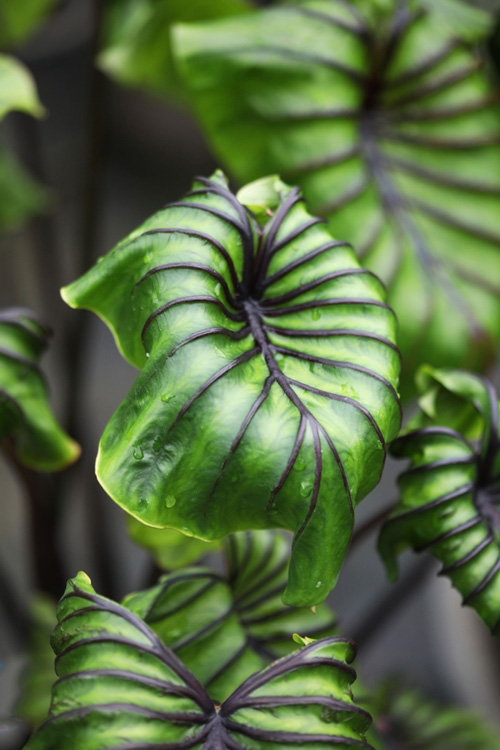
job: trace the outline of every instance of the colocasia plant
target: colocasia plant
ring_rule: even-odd
[[[95,471],[104,491],[127,513],[130,536],[150,552],[156,564],[154,581],[116,601],[97,592],[87,574],[77,573],[57,592],[61,600],[37,599],[28,664],[16,710],[28,731],[15,750],[250,750],[348,748],[371,750],[493,750],[500,747],[500,733],[475,714],[439,706],[416,691],[389,681],[369,689],[358,682],[352,664],[357,650],[325,600],[335,586],[352,541],[357,506],[380,481],[387,453],[410,462],[399,475],[397,502],[379,521],[378,549],[391,580],[397,577],[397,555],[405,549],[428,552],[442,562],[442,571],[495,636],[500,634],[500,438],[498,394],[481,372],[493,361],[500,334],[500,119],[496,89],[485,68],[484,40],[493,27],[494,11],[457,0],[295,0],[260,9],[239,1],[185,3],[113,0],[106,9],[100,66],[119,79],[192,104],[218,155],[243,186],[237,191],[222,171],[194,179],[191,190],[153,215],[61,291],[68,306],[92,311],[110,328],[121,355],[138,370],[137,378],[103,431]],[[38,361],[50,332],[34,313],[18,308],[0,312],[0,438],[4,454],[28,488],[38,522],[48,528],[44,545],[33,533],[38,588],[53,592],[61,572],[53,550],[53,508],[46,490],[37,506],[38,473],[59,471],[77,459],[80,449],[53,416]],[[399,393],[401,372],[403,393],[413,416],[404,420]],[[409,400],[418,392],[418,411]]]

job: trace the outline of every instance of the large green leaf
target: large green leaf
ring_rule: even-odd
[[[462,372],[426,368],[421,375],[421,388],[426,391],[421,401],[422,410],[405,433],[392,444],[391,451],[396,457],[410,459],[410,467],[399,476],[400,500],[382,528],[379,540],[379,549],[391,579],[397,576],[396,555],[408,546],[417,551],[427,550],[444,563],[441,574],[448,576],[463,597],[464,604],[472,606],[496,635],[500,630],[500,460],[497,396],[491,384],[484,379]]]
[[[367,704],[374,719],[374,725],[381,739],[380,747],[384,750],[500,750],[500,734],[480,714],[462,707],[450,707],[441,705],[431,700],[415,689],[411,689],[391,679],[372,692]]]
[[[48,342],[50,331],[29,311],[21,309],[8,309],[0,312],[0,441],[8,438],[18,459],[31,468],[48,471],[58,470],[77,459],[80,451],[78,444],[71,440],[58,424],[49,406],[47,387],[44,377],[38,365],[38,361]]]
[[[142,87],[156,94],[180,96],[181,88],[175,72],[171,47],[171,28],[174,23],[198,21],[241,14],[251,6],[244,0],[184,0],[113,0],[108,5],[104,21],[103,40],[102,49],[98,58],[98,63],[103,70],[122,83]]]
[[[221,705],[215,702],[186,666],[139,617],[124,607],[94,593],[87,576],[80,574],[69,585],[58,609],[59,623],[53,635],[58,680],[54,685],[50,715],[26,746],[27,750],[44,750],[68,746],[76,750],[101,750],[162,748],[166,750],[199,749],[236,750],[301,746],[305,750],[315,750],[328,744],[341,748],[370,748],[363,736],[370,723],[370,716],[353,703],[350,686],[356,675],[348,664],[354,656],[353,644],[346,639],[334,637],[315,642],[250,676]]]
[[[192,96],[193,104],[217,155],[242,182],[273,172],[299,184],[313,212],[326,216],[335,235],[354,244],[364,265],[379,275],[388,287],[388,300],[398,314],[406,390],[413,388],[412,373],[422,360],[435,365],[481,368],[492,358],[500,336],[500,117],[497,92],[490,85],[475,51],[458,41],[439,13],[414,12],[415,5],[388,0],[384,16],[369,19],[375,4],[320,0],[297,0],[241,18],[178,26],[174,35],[180,70]]]
[[[146,222],[78,280],[62,291],[68,304],[93,310],[109,325],[125,358],[143,369],[130,392],[109,423],[102,438],[97,463],[97,476],[105,489],[126,511],[152,525],[173,527],[204,539],[218,539],[233,531],[255,528],[286,528],[295,533],[286,603],[302,606],[321,602],[333,587],[350,541],[355,505],[378,481],[384,462],[385,442],[396,434],[401,416],[395,389],[399,368],[394,315],[384,301],[384,289],[375,275],[360,268],[350,247],[333,239],[323,224],[309,215],[296,188],[282,191],[279,207],[262,229],[230,192],[221,174],[210,180],[200,177],[184,200],[172,204]]]
[[[305,636],[319,638],[333,635],[336,618],[325,604],[318,605],[315,614],[309,609],[296,609],[282,604],[281,597],[286,585],[289,556],[289,543],[280,533],[268,531],[237,533],[228,538],[229,558],[229,580],[206,568],[190,568],[162,577],[156,586],[127,596],[123,604],[147,622],[167,646],[173,649],[215,699],[222,701],[248,676],[277,657],[291,652],[297,648],[293,640],[294,633],[299,632]]]

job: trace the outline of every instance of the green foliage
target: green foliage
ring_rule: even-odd
[[[374,717],[374,724],[382,740],[384,750],[462,750],[500,750],[500,738],[497,731],[487,723],[483,717],[467,709],[454,707],[445,707],[430,700],[414,689],[405,688],[396,681],[388,681],[375,692],[369,702],[369,708]]]
[[[308,609],[295,609],[282,604],[281,597],[286,585],[289,556],[289,543],[281,534],[269,531],[238,533],[228,538],[229,575],[228,579],[206,568],[184,569],[161,578],[156,586],[127,596],[123,604],[149,624],[165,644],[176,653],[216,700],[223,701],[244,679],[276,658],[296,650],[292,635],[297,632],[318,638],[332,635],[336,620],[326,604],[319,605],[315,613]]]
[[[81,278],[62,291],[69,305],[93,310],[109,325],[124,356],[143,371],[104,431],[97,461],[97,475],[106,492],[131,514],[151,525],[171,527],[203,539],[218,539],[231,532],[251,528],[284,528],[295,532],[286,602],[298,606],[313,605],[324,599],[335,583],[351,537],[355,505],[377,483],[383,466],[386,441],[396,435],[401,417],[396,391],[399,363],[393,311],[384,303],[384,289],[375,275],[360,268],[349,245],[334,240],[320,220],[311,218],[295,188],[282,191],[279,207],[262,229],[228,189],[224,177],[218,174],[211,180],[199,177],[189,195],[150,218]]]
[[[158,637],[143,620],[126,608],[94,593],[87,576],[80,574],[70,582],[58,608],[59,623],[53,635],[58,681],[54,684],[50,715],[26,746],[28,750],[45,750],[66,745],[76,750],[105,750],[122,746],[125,738],[128,746],[147,748],[200,748],[215,747],[221,750],[235,750],[239,748],[277,748],[300,744],[305,750],[315,750],[327,743],[346,749],[354,746],[369,749],[363,736],[371,721],[369,715],[353,703],[350,686],[356,675],[349,665],[354,655],[353,644],[346,639],[333,637],[314,642],[249,677],[221,704],[216,703],[187,667]]]
[[[98,58],[98,64],[108,74],[123,84],[142,87],[156,94],[182,96],[182,88],[177,78],[172,57],[171,42],[171,28],[174,23],[206,20],[221,17],[238,15],[249,9],[250,5],[244,0],[183,0],[110,0],[105,18],[102,49]]]
[[[196,562],[206,555],[219,549],[219,544],[215,542],[206,542],[197,538],[188,536],[174,529],[167,528],[163,529],[147,526],[132,516],[128,515],[127,520],[128,533],[135,543],[143,547],[152,555],[157,565],[167,571],[179,569]]]
[[[0,231],[18,229],[28,217],[41,211],[46,207],[47,197],[43,189],[34,182],[4,149],[0,147]],[[38,98],[35,85],[30,73],[20,62],[9,56],[0,54],[0,119],[13,110],[22,111],[40,118],[45,111]]]
[[[427,549],[444,564],[440,574],[446,575],[463,596],[463,601],[475,609],[494,634],[500,630],[500,464],[497,396],[491,384],[484,379],[462,372],[427,368],[420,374],[420,387],[426,390],[420,402],[422,411],[390,448],[394,456],[410,460],[410,467],[399,476],[400,500],[382,528],[379,541],[379,549],[391,579],[397,576],[396,555],[406,547],[419,551]]]
[[[17,702],[14,713],[28,722],[31,727],[37,726],[45,719],[49,709],[51,688],[55,678],[53,653],[50,644],[50,636],[56,623],[56,612],[54,602],[48,597],[38,593],[33,600],[31,608],[31,626],[27,665],[21,679],[20,690],[20,696]]]
[[[71,440],[58,424],[49,406],[46,382],[37,362],[47,346],[50,332],[30,311],[19,309],[8,309],[0,312],[0,440],[8,442],[19,461],[29,467],[44,471],[53,471],[61,469],[78,458],[80,450],[78,444]]]
[[[24,41],[30,34],[34,32],[41,22],[45,19],[56,4],[57,0],[2,0],[0,15],[1,19],[0,28],[0,46],[7,47]]]
[[[216,153],[240,181],[248,181],[273,171],[300,185],[313,212],[328,217],[333,234],[352,242],[365,266],[381,276],[388,288],[388,301],[398,315],[404,370],[403,393],[412,391],[414,370],[423,360],[435,365],[483,368],[492,359],[500,336],[500,233],[497,225],[500,208],[500,125],[497,97],[484,72],[478,54],[455,38],[456,29],[443,22],[443,16],[477,34],[469,15],[485,19],[480,10],[454,0],[455,14],[447,13],[452,0],[432,4],[432,12],[412,12],[406,3],[334,2],[327,0],[295,0],[245,17],[177,27],[174,37],[180,72],[190,91],[193,105]]]

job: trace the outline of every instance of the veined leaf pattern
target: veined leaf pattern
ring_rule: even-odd
[[[215,702],[186,666],[139,617],[124,607],[96,594],[84,573],[71,580],[59,606],[59,623],[53,635],[58,681],[54,684],[50,715],[27,744],[26,750],[42,750],[67,744],[76,750],[179,750],[190,748],[197,750],[245,750],[250,747],[270,747],[299,746],[311,750],[330,744],[345,749],[355,747],[370,749],[363,736],[371,721],[369,714],[353,704],[350,687],[356,675],[349,665],[354,655],[354,645],[346,639],[334,637],[315,642],[251,675],[221,704]]]
[[[376,15],[375,4],[335,0],[296,0],[241,18],[179,27],[175,33],[179,65],[197,113],[219,158],[243,182],[274,172],[300,185],[313,212],[328,217],[334,235],[352,241],[364,266],[376,272],[388,286],[388,300],[398,314],[404,369],[403,392],[414,388],[412,375],[419,363],[482,368],[493,358],[500,333],[500,235],[498,217],[500,206],[500,118],[498,96],[486,77],[479,54],[456,37],[440,15],[408,2],[387,3],[385,16]]]
[[[285,601],[303,607],[321,602],[333,587],[350,540],[355,504],[376,484],[383,466],[386,442],[398,432],[400,410],[396,389],[399,366],[394,314],[384,301],[384,289],[374,273],[360,268],[349,245],[333,239],[321,220],[309,216],[297,188],[283,190],[279,206],[262,229],[231,193],[222,175],[198,179],[187,197],[155,215],[87,273],[62,292],[68,304],[93,310],[108,323],[125,357],[143,369],[134,386],[109,423],[101,440],[96,473],[105,490],[131,514],[154,526],[169,526],[205,539],[216,539],[235,531],[256,528],[284,528],[295,532]]]
[[[226,544],[229,557],[229,574],[228,579],[207,568],[188,568],[162,577],[154,587],[127,596],[122,603],[151,626],[165,644],[172,648],[215,699],[222,701],[248,676],[277,658],[298,649],[293,637],[296,632],[308,638],[320,638],[333,635],[336,621],[332,612],[324,603],[317,606],[315,613],[310,608],[294,608],[283,604],[282,595],[286,586],[289,557],[289,543],[281,533],[269,531],[240,532],[229,537]]]
[[[391,451],[396,457],[410,459],[410,467],[399,476],[400,500],[382,528],[379,540],[379,549],[391,579],[397,576],[396,555],[407,546],[419,551],[427,550],[444,563],[440,575],[446,575],[462,595],[464,603],[474,608],[495,635],[500,632],[500,453],[497,396],[493,387],[487,380],[458,371],[434,370],[428,368],[423,381],[428,390],[421,403],[423,412],[409,430],[391,444]]]
[[[11,308],[0,311],[0,440],[8,440],[18,460],[30,468],[48,471],[55,471],[76,460],[80,451],[78,444],[71,440],[58,424],[48,402],[48,391],[45,379],[38,362],[48,343],[50,332],[29,309]]]

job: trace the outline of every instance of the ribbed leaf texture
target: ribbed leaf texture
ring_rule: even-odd
[[[309,215],[297,189],[283,186],[274,211],[263,229],[229,190],[223,175],[198,179],[184,200],[171,204],[144,224],[62,293],[68,304],[93,310],[109,325],[125,358],[143,369],[131,391],[112,418],[101,440],[96,473],[105,490],[132,515],[154,526],[172,527],[204,539],[218,539],[234,531],[255,528],[284,528],[295,532],[286,597],[287,603],[305,607],[322,601],[333,587],[350,540],[355,505],[377,483],[385,458],[385,442],[396,435],[401,417],[396,389],[399,366],[394,314],[384,301],[384,290],[376,275],[360,268],[350,247],[333,239],[321,221]]]
[[[415,689],[410,689],[394,680],[377,689],[369,701],[369,708],[374,717],[374,726],[378,731],[381,742],[380,747],[387,750],[500,750],[500,734],[479,713],[459,707],[450,707],[441,705],[431,700]]]
[[[354,243],[364,266],[376,272],[388,286],[388,299],[398,315],[404,367],[403,393],[411,393],[415,368],[423,361],[438,366],[483,367],[493,358],[500,333],[500,118],[498,96],[487,79],[479,55],[456,36],[455,21],[468,33],[480,33],[473,23],[463,19],[464,3],[372,2],[337,0],[294,0],[244,17],[178,27],[175,36],[179,67],[200,120],[217,155],[240,180],[247,181],[274,172],[300,185],[313,212],[328,217],[334,235]],[[474,15],[487,22],[488,16],[470,8]],[[483,23],[483,35],[492,26]]]
[[[287,540],[277,532],[260,531],[240,533],[229,537],[230,559],[229,580],[207,568],[190,568],[162,577],[155,587],[127,596],[123,604],[145,620],[160,637],[185,663],[215,699],[222,701],[248,676],[278,657],[298,649],[292,635],[298,632],[307,637],[319,638],[334,635],[335,617],[326,604],[319,604],[315,612],[310,609],[296,609],[283,604],[281,598],[286,585],[289,551]]]
[[[9,446],[19,461],[31,468],[47,471],[56,471],[76,460],[80,451],[78,444],[71,440],[58,424],[49,406],[47,386],[38,362],[48,343],[50,332],[31,311],[13,308],[0,311],[0,440],[8,440]]]
[[[495,635],[500,629],[500,462],[497,394],[487,380],[459,371],[433,370],[428,368],[421,374],[421,387],[426,392],[421,401],[422,410],[408,430],[392,444],[391,451],[396,457],[410,459],[410,467],[400,475],[398,482],[400,495],[398,503],[381,530],[379,541],[379,550],[392,580],[397,576],[396,555],[406,547],[419,551],[428,550],[444,564],[440,574],[447,576],[462,595],[464,603],[473,607]]]
[[[353,644],[346,639],[333,637],[312,643],[248,678],[221,704],[215,702],[186,666],[139,617],[124,607],[96,594],[84,573],[71,581],[59,605],[59,623],[53,635],[58,680],[54,685],[50,715],[27,744],[27,750],[40,750],[67,746],[77,750],[126,750],[153,748],[168,750],[196,749],[243,750],[250,748],[276,748],[300,746],[306,750],[316,750],[328,744],[341,748],[370,748],[363,736],[371,721],[369,715],[353,703],[350,688],[356,674],[348,664],[354,656]]]

